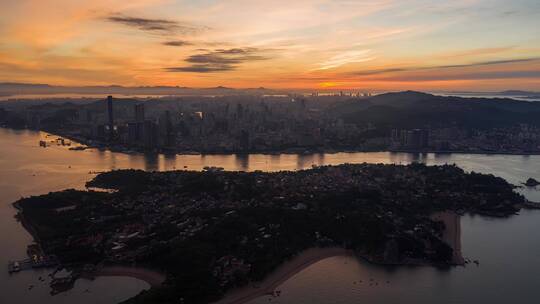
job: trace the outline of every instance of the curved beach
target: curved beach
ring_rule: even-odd
[[[331,247],[329,248],[311,248],[304,251],[279,267],[269,275],[262,282],[252,283],[247,286],[236,289],[226,294],[224,298],[214,303],[217,304],[240,304],[245,303],[258,297],[273,293],[277,287],[299,272],[313,264],[324,259],[335,256],[352,255],[352,251],[336,247]]]
[[[299,272],[317,262],[327,258],[335,256],[352,255],[353,251],[337,247],[332,247],[328,248],[312,248],[304,251],[279,267],[262,281],[257,283],[252,283],[247,286],[233,290],[226,294],[224,298],[213,304],[242,304],[261,296],[273,294],[277,287]],[[450,212],[442,212],[432,215],[432,219],[443,222],[446,225],[443,233],[443,240],[454,249],[452,262],[457,265],[464,265],[464,259],[461,252],[461,243],[460,218],[457,214]]]
[[[463,257],[461,247],[461,220],[460,216],[453,212],[445,212],[439,212],[432,215],[431,218],[434,220],[443,222],[445,226],[442,236],[443,241],[447,243],[453,250],[452,262],[456,265],[465,265],[465,260]]]
[[[166,278],[164,274],[149,269],[133,267],[123,266],[106,266],[97,270],[94,275],[97,276],[117,276],[130,277],[138,279],[147,282],[150,286],[155,287],[162,285]]]

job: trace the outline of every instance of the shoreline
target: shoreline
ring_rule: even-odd
[[[111,265],[109,266],[105,266],[98,268],[95,272],[91,273],[91,277],[129,277],[141,280],[147,283],[152,287],[159,287],[166,281],[166,275],[157,271],[148,268],[124,266],[118,265]],[[24,208],[20,206],[17,202],[11,204],[18,212],[17,218],[18,218],[26,232],[32,236],[34,243],[41,247],[40,240],[37,235],[34,226],[24,214]]]
[[[322,154],[355,153],[388,153],[433,154],[461,154],[484,155],[504,155],[527,156],[535,156],[540,155],[540,151],[521,152],[499,151],[476,151],[454,150],[441,150],[429,149],[421,150],[393,149],[373,150],[349,148],[317,148],[313,149],[300,147],[287,149],[265,150],[235,151],[203,151],[187,150],[151,151],[142,149],[137,147],[127,146],[122,146],[119,150],[104,142],[100,142],[97,144],[90,144],[88,140],[76,136],[64,134],[60,132],[54,132],[50,130],[39,130],[34,130],[34,131],[47,133],[56,136],[65,138],[78,144],[86,146],[85,150],[88,149],[104,149],[115,153],[134,154],[138,153],[143,154],[160,154],[183,155],[247,155],[251,154],[272,155],[286,155],[297,154],[301,155]],[[25,128],[21,129],[16,129],[8,127],[2,127],[15,130],[33,130]],[[122,151],[123,149],[131,151]]]
[[[15,202],[10,205],[17,210],[17,212],[15,216],[16,220],[20,222],[24,229],[32,238],[34,243],[36,243],[41,249],[41,241],[36,231],[35,225],[25,216],[23,207],[19,205],[18,201]]]
[[[166,276],[160,272],[156,271],[146,268],[125,266],[111,266],[113,265],[101,267],[92,274],[95,277],[129,277],[138,279],[143,281],[149,284],[151,288],[158,287],[162,285],[166,281]]]
[[[243,304],[261,296],[273,294],[276,288],[291,278],[298,273],[312,265],[327,258],[338,256],[354,256],[371,264],[383,266],[437,266],[437,264],[429,263],[424,263],[420,261],[412,261],[396,263],[395,264],[378,261],[365,254],[355,253],[353,251],[338,247],[330,247],[328,248],[313,248],[307,249],[281,265],[260,282],[251,282],[246,286],[237,288],[227,292],[221,300],[211,303],[214,304]],[[452,212],[442,212],[431,215],[432,220],[442,221],[445,225],[445,229],[442,236],[443,241],[447,243],[453,250],[452,262],[447,266],[465,266],[465,260],[462,255],[461,246],[461,229],[460,216]]]
[[[324,259],[336,256],[342,256],[353,255],[353,251],[337,247],[331,247],[327,248],[311,248],[304,251],[279,266],[264,279],[259,282],[254,282],[250,283],[246,286],[234,289],[226,293],[222,299],[212,303],[214,304],[241,304],[262,296],[273,293],[277,287],[301,271],[314,264]]]
[[[442,212],[438,212],[432,215],[430,219],[443,222],[445,226],[442,236],[442,240],[453,249],[452,262],[456,265],[465,265],[465,259],[462,254],[461,237],[461,217],[457,214],[453,212],[447,211]]]

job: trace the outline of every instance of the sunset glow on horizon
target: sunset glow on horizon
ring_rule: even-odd
[[[105,85],[150,86],[162,85],[200,87],[226,86],[239,88],[258,87],[296,89],[442,90],[462,90],[493,91],[511,89],[540,90],[540,2],[536,0],[458,0],[454,1],[426,0],[381,0],[375,1],[335,0],[259,1],[237,0],[222,1],[212,0],[187,1],[175,0],[0,0],[0,82],[44,83],[54,85]]]

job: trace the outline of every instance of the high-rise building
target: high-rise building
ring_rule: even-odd
[[[145,109],[144,104],[140,103],[142,104],[136,104],[135,107],[135,121],[138,122],[144,122],[145,118]]]
[[[111,142],[114,138],[114,124],[113,105],[113,100],[112,96],[108,96],[107,99],[107,103],[108,121],[108,125],[109,139]]]
[[[92,113],[88,108],[84,107],[83,107],[79,109],[77,114],[78,118],[77,122],[81,124],[86,124],[91,122],[92,120]]]
[[[158,132],[156,124],[153,121],[149,120],[145,120],[143,124],[142,122],[143,128],[143,136],[142,138],[144,147],[148,149],[156,147],[157,143]]]
[[[160,146],[165,147],[174,147],[176,139],[176,134],[172,123],[170,111],[166,111],[159,117],[158,124],[158,132],[159,138],[158,142]]]
[[[8,112],[3,108],[0,108],[0,123],[4,122],[4,120],[6,120],[8,116]]]
[[[391,140],[394,147],[401,148],[412,149],[416,150],[428,148],[429,146],[429,134],[428,130],[424,129],[403,130],[395,129],[391,131]]]
[[[424,129],[412,129],[414,130],[410,130],[407,132],[406,143],[406,147],[412,149],[423,149],[428,147],[428,131]]]
[[[249,150],[250,146],[250,136],[249,131],[245,130],[241,130],[240,135],[239,141],[240,147],[241,150],[245,151]]]
[[[237,107],[236,112],[237,118],[242,118],[244,113],[244,110],[242,104],[237,104]]]
[[[129,144],[138,144],[141,138],[141,136],[142,132],[140,130],[144,124],[135,122],[129,122],[127,132],[128,132],[127,139]]]

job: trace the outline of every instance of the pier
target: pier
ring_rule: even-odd
[[[54,267],[59,264],[58,260],[56,256],[50,255],[52,256],[30,258],[22,260],[16,261],[12,261],[8,262],[8,271],[10,274],[25,270],[40,268]]]

